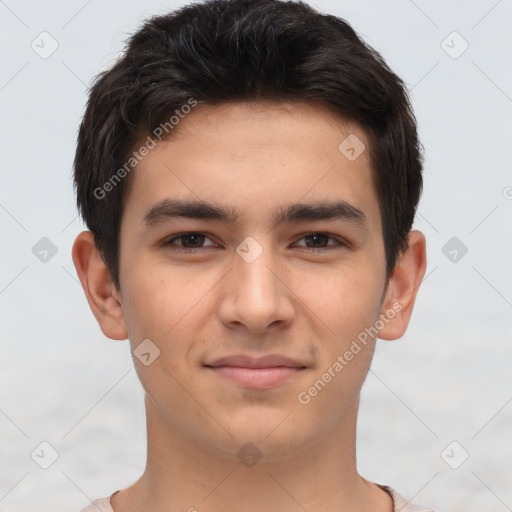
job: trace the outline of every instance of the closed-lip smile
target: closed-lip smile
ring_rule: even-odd
[[[288,357],[279,355],[269,355],[261,357],[255,357],[243,354],[226,356],[212,361],[203,365],[220,376],[229,380],[245,388],[266,389],[274,387],[287,381],[306,368],[306,365],[298,361]]]

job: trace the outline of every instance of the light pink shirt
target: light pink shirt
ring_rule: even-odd
[[[381,489],[382,488],[392,497],[394,505],[394,512],[437,512],[433,509],[411,504],[405,498],[389,487],[380,485]],[[87,507],[81,510],[80,512],[114,512],[114,511],[110,503],[110,497],[104,497],[106,498],[101,498],[94,501]]]

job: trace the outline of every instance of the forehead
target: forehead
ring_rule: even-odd
[[[324,107],[305,103],[240,102],[217,105],[201,104],[180,120],[166,140],[158,143],[138,164],[134,170],[125,212],[135,221],[140,222],[154,205],[168,198],[183,198],[213,202],[235,208],[240,214],[236,218],[242,222],[246,214],[261,218],[266,210],[275,221],[276,207],[283,204],[343,200],[365,212],[370,221],[380,222],[368,151],[369,143],[365,131],[355,123],[340,118]],[[351,147],[360,154],[353,158],[353,153],[345,151]]]
[[[303,149],[330,153],[334,148],[336,156],[339,151],[339,144],[349,135],[355,135],[367,144],[367,133],[354,121],[341,118],[325,105],[301,102],[278,102],[267,100],[260,101],[223,103],[215,105],[201,104],[180,120],[174,127],[168,141],[177,141],[200,137],[204,143],[220,144],[224,146],[231,145],[230,151],[235,150],[235,145],[242,145],[241,150],[265,148],[266,153],[274,147],[277,151],[285,146],[297,148],[299,142]],[[229,143],[236,140],[236,144]],[[368,155],[363,154],[363,159]]]

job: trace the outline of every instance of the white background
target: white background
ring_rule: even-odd
[[[428,245],[428,266],[408,332],[400,341],[379,341],[373,367],[363,389],[358,436],[359,471],[368,479],[393,486],[415,502],[447,511],[512,511],[512,347],[512,199],[511,145],[512,117],[512,0],[449,1],[433,0],[349,1],[315,0],[312,6],[346,19],[365,40],[377,49],[408,85],[426,153],[425,186],[414,228],[424,231]],[[84,228],[77,217],[72,184],[72,168],[77,132],[91,79],[117,56],[126,38],[150,15],[163,13],[187,2],[129,0],[1,1],[0,6],[0,42],[3,62],[0,69],[1,155],[0,217],[2,240],[0,283],[0,512],[76,512],[96,498],[105,496],[134,482],[144,470],[146,445],[143,395],[126,342],[114,342],[104,337],[90,311],[72,264],[71,247],[75,236]],[[30,456],[43,440],[53,445],[60,457],[47,469],[40,468]],[[48,59],[41,58],[30,46],[46,30],[60,45]],[[48,237],[59,251],[44,264],[31,251],[42,237]],[[441,250],[455,236],[469,249],[455,264]],[[469,457],[458,469],[452,469],[440,455],[453,440],[460,444],[447,451],[453,466],[467,450]],[[456,59],[443,49],[458,53],[464,42],[451,32],[458,31],[470,47]]]

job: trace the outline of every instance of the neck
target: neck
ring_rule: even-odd
[[[170,426],[146,395],[146,408],[148,447],[146,469],[138,481],[113,496],[110,502],[115,512],[141,512],[155,510],[171,512],[177,510],[219,512],[227,510],[243,510],[248,512],[294,510],[305,510],[317,512],[361,512],[369,510],[392,512],[392,501],[390,496],[377,486],[367,481],[358,474],[356,466],[355,445],[356,428],[359,399],[354,400],[345,412],[344,417],[337,427],[315,443],[281,450],[277,456],[268,456],[270,443],[261,440],[243,449],[224,451],[211,443],[203,445],[170,428]],[[235,446],[245,446],[243,442]],[[259,453],[262,457],[256,462]]]

